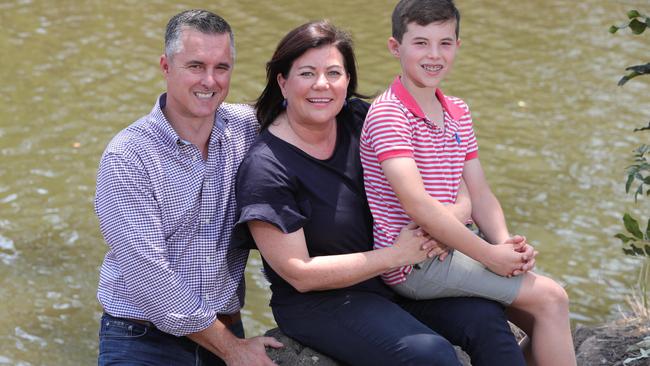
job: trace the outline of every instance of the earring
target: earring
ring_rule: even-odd
[[[288,103],[286,97],[281,103],[282,106],[285,110],[287,107]]]

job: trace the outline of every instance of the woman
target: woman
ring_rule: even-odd
[[[372,251],[371,218],[364,193],[359,153],[359,135],[368,106],[364,101],[349,98],[356,95],[357,78],[354,54],[349,36],[325,21],[306,23],[288,33],[280,43],[267,67],[267,86],[255,105],[263,131],[240,167],[237,186],[237,197],[240,213],[234,236],[234,244],[259,249],[264,260],[264,267],[272,289],[271,305],[276,322],[285,334],[344,363],[356,365],[459,365],[450,341],[463,347],[471,356],[473,365],[522,365],[524,360],[508,326],[501,306],[491,301],[474,298],[462,298],[419,301],[398,298],[376,276],[399,265],[417,263],[443,250],[425,238],[413,227],[404,228],[393,248]]]

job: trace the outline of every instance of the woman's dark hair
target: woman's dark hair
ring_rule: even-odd
[[[293,62],[309,50],[329,45],[335,46],[342,55],[345,69],[349,76],[349,83],[346,95],[346,99],[352,96],[365,97],[356,92],[357,84],[357,77],[356,64],[351,37],[345,32],[338,29],[326,20],[306,23],[290,31],[279,43],[271,59],[267,64],[267,82],[265,88],[255,103],[257,118],[263,130],[271,124],[284,109],[282,103],[284,99],[277,81],[277,75],[281,73],[283,77],[287,78]]]

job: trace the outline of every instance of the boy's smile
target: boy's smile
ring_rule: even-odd
[[[400,59],[402,70],[402,83],[412,94],[418,89],[435,89],[444,78],[451,70],[460,41],[456,37],[456,20],[437,23],[431,23],[425,26],[412,22],[407,25],[407,29],[402,38],[402,42],[398,42],[395,38],[391,37],[388,42],[388,47],[392,54]]]

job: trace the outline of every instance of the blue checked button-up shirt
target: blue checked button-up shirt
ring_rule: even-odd
[[[95,205],[101,231],[109,248],[100,271],[98,298],[105,311],[114,316],[152,321],[162,331],[179,336],[203,330],[216,320],[216,313],[235,313],[243,306],[244,284],[243,274],[248,254],[245,250],[229,249],[229,242],[235,219],[236,202],[234,192],[236,170],[257,133],[257,123],[251,106],[222,103],[215,116],[215,122],[209,141],[207,162],[203,160],[197,147],[181,139],[168,122],[162,112],[167,96],[163,93],[150,113],[116,135],[104,151],[98,172]]]

